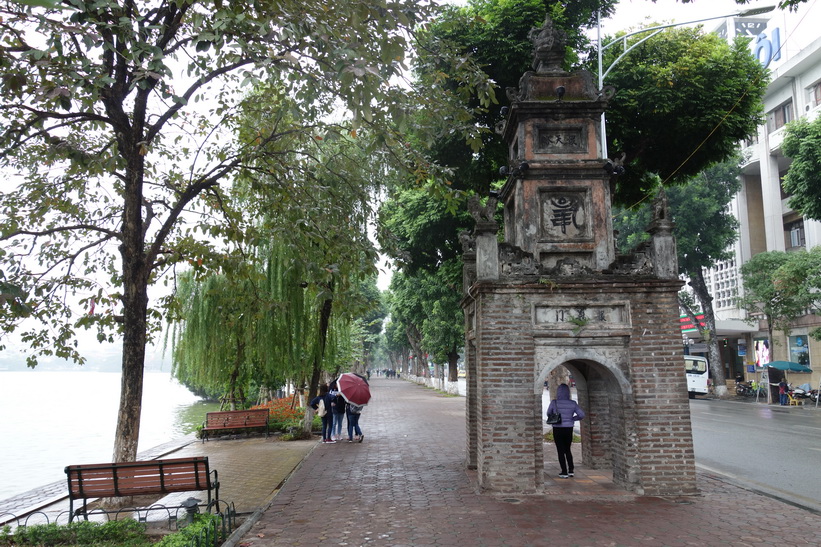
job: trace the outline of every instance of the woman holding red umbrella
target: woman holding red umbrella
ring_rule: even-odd
[[[369,401],[371,397],[368,381],[364,376],[354,373],[344,373],[337,379],[337,386],[342,397],[347,401],[346,410],[346,414],[348,422],[348,442],[352,442],[356,440],[361,443],[365,438],[358,424],[360,415],[364,407]],[[353,436],[355,431],[356,437]]]

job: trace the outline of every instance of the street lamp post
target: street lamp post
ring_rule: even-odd
[[[664,29],[731,17],[748,17],[770,12],[774,10],[777,6],[764,6],[757,8],[753,8],[733,13],[678,23],[669,24],[650,27],[631,32],[602,45],[601,28],[601,12],[597,11],[597,43],[598,65],[598,89],[602,91],[604,79],[617,64],[635,48],[658,34]],[[618,43],[623,43],[624,50],[610,65],[607,69],[603,71],[603,51]],[[608,154],[606,138],[606,126],[605,113],[601,115],[601,153],[603,159],[607,159]],[[650,34],[628,47],[628,38],[649,32]]]

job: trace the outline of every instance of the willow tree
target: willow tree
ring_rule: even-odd
[[[256,337],[256,326],[260,315],[247,312],[264,309],[261,300],[251,281],[235,283],[223,275],[211,275],[199,282],[192,272],[179,276],[177,296],[181,303],[179,312],[182,322],[174,337],[172,373],[183,385],[210,396],[221,395],[221,408],[236,409],[237,402],[244,403],[246,387],[252,372],[249,368],[250,360],[246,350]]]
[[[164,301],[149,300],[149,288],[180,263],[216,269],[248,255],[242,215],[233,207],[224,185],[238,169],[266,153],[268,145],[302,126],[274,129],[261,117],[254,140],[237,142],[229,134],[240,113],[237,107],[242,84],[271,79],[282,82],[308,128],[340,108],[350,113],[349,132],[364,124],[380,130],[423,103],[429,112],[454,105],[445,98],[408,94],[401,81],[404,62],[419,25],[435,12],[435,6],[415,0],[346,2],[245,0],[170,0],[19,2],[7,0],[0,5],[0,165],[19,175],[0,197],[0,267],[10,284],[23,290],[34,320],[21,336],[30,349],[28,364],[34,367],[38,355],[55,355],[84,362],[76,334],[79,327],[97,327],[100,340],[122,341],[122,383],[113,454],[114,461],[134,460],[138,444],[146,344],[160,326]],[[468,59],[450,55],[452,75],[465,74],[462,84],[490,90],[490,84]],[[19,315],[3,313],[1,333],[17,329]]]

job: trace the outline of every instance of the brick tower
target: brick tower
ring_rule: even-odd
[[[581,423],[582,464],[592,468],[612,468],[614,482],[627,490],[646,495],[679,495],[695,493],[695,474],[690,417],[678,317],[677,293],[683,283],[678,280],[675,243],[663,193],[656,198],[650,241],[629,256],[616,256],[611,217],[610,179],[615,165],[600,156],[600,120],[608,98],[586,70],[567,74],[561,68],[565,47],[564,36],[547,21],[541,29],[533,29],[534,70],[523,75],[518,89],[508,89],[511,105],[506,119],[498,128],[509,146],[508,178],[498,197],[504,210],[504,242],[498,243],[495,195],[482,207],[476,199],[469,206],[477,225],[472,234],[463,234],[466,341],[466,365],[468,372],[467,465],[476,469],[481,488],[500,493],[540,493],[545,478],[541,396],[545,379],[552,370],[563,365],[575,378],[579,403],[588,415]]]

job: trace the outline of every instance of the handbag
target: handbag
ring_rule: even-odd
[[[321,417],[325,416],[327,412],[327,410],[324,403],[324,399],[321,399],[318,404],[317,412],[316,414]]]
[[[552,425],[557,425],[562,423],[562,418],[560,413],[556,412],[548,412],[547,417],[546,423]]]

